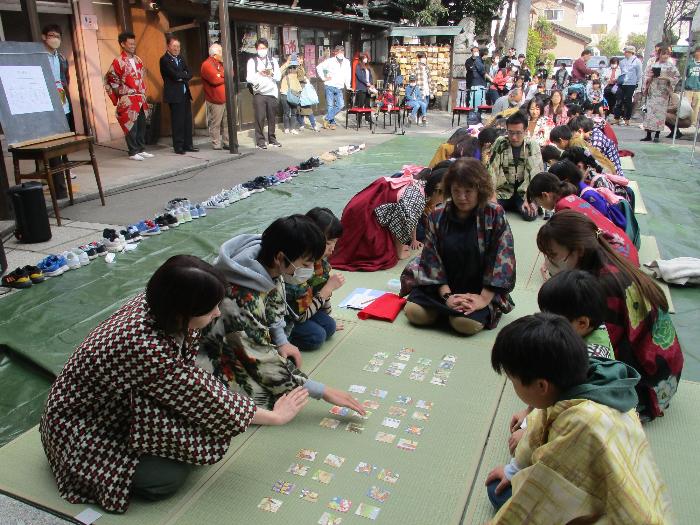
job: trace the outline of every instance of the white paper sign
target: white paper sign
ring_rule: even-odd
[[[54,110],[47,85],[42,70],[41,66],[0,66],[0,82],[3,88],[11,114],[15,115],[44,112],[49,112]]]

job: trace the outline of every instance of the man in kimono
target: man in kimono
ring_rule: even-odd
[[[492,470],[486,480],[490,499],[498,511],[491,524],[614,523],[664,524],[673,522],[668,490],[661,477],[636,411],[638,399],[635,387],[641,377],[636,370],[623,362],[588,356],[586,344],[566,318],[553,314],[539,313],[521,318],[502,329],[493,347],[491,359],[494,371],[507,374],[519,399],[536,409],[527,417],[527,428],[510,463]]]
[[[145,71],[142,60],[135,53],[136,45],[134,32],[121,32],[117,38],[122,50],[121,54],[114,59],[105,77],[105,88],[110,99],[116,107],[117,119],[125,135],[129,158],[135,161],[142,161],[155,155],[145,151],[146,110],[148,110],[146,99]]]

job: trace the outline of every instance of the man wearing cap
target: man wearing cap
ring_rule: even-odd
[[[209,47],[209,56],[202,64],[200,69],[205,98],[208,131],[213,145],[213,149],[218,150],[222,149],[222,137],[224,148],[228,148],[229,141],[224,78],[224,69],[222,55],[222,45],[214,43]]]
[[[621,115],[625,125],[629,127],[629,121],[632,115],[633,95],[642,77],[642,64],[640,59],[635,55],[636,49],[634,46],[626,46],[624,49],[625,58],[620,61],[620,75],[618,82],[622,81],[617,93],[617,100],[614,111],[614,123],[619,125]]]
[[[336,129],[336,124],[335,117],[344,107],[344,99],[345,101],[344,89],[351,89],[351,68],[350,61],[345,58],[344,49],[343,45],[337,45],[334,50],[334,56],[328,58],[317,65],[317,75],[324,81],[327,109],[327,114],[323,117],[322,122],[324,128],[333,130]]]

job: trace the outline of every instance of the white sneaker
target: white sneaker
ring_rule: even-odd
[[[215,196],[212,196],[209,200],[205,201],[202,203],[205,208],[214,209],[221,209],[225,208],[225,205],[221,202],[217,200]]]
[[[285,134],[289,134],[290,132],[290,130],[288,129],[284,129],[283,133]]]
[[[155,155],[152,154],[144,151],[142,152],[140,152],[139,155],[144,158],[153,158]]]
[[[144,157],[139,154],[135,154],[135,155],[129,157],[130,160],[138,161],[142,161],[145,160]]]
[[[78,249],[73,252],[78,256],[78,257],[80,265],[85,266],[89,264],[90,260],[87,253],[82,250]]]
[[[79,258],[76,254],[70,251],[65,251],[62,255],[65,259],[68,267],[70,270],[79,269],[81,265]]]
[[[292,129],[290,134],[299,135],[299,131],[295,129]]]

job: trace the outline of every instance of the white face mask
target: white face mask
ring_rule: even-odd
[[[289,263],[294,269],[294,273],[291,275],[283,273],[283,278],[287,283],[292,284],[301,284],[309,280],[313,276],[314,272],[313,268],[300,267],[296,267],[292,262],[287,259]]]
[[[61,44],[61,39],[59,38],[48,38],[46,41],[47,45],[52,49],[54,49],[54,50],[59,48]]]
[[[338,53],[336,56],[337,59],[339,60],[343,60],[345,58],[343,53]]]
[[[261,58],[265,58],[267,56],[268,50],[266,49],[258,49],[257,51],[257,55]]]
[[[476,53],[472,53],[472,55],[474,58],[478,58],[479,57],[479,53],[478,52]]]

